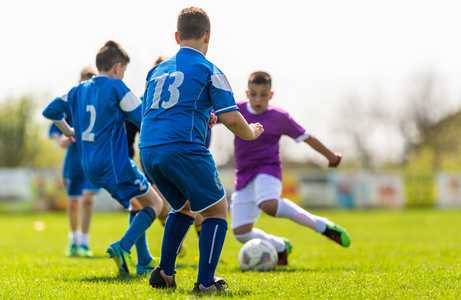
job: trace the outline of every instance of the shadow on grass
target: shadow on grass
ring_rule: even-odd
[[[130,275],[120,275],[116,276],[96,276],[86,277],[79,280],[79,281],[83,282],[100,283],[98,282],[115,283],[131,283],[135,282],[148,281],[148,276]]]
[[[254,273],[255,274],[276,273],[288,273],[309,272],[316,272],[319,271],[313,268],[295,267],[278,267],[274,270],[268,271],[242,271],[240,268],[236,267],[231,270],[235,273],[241,273],[250,274]]]

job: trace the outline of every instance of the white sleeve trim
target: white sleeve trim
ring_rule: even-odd
[[[122,100],[120,101],[119,106],[123,111],[128,112],[135,110],[140,104],[141,106],[141,101],[139,97],[136,96],[133,92],[129,91],[130,92],[126,93]]]
[[[231,106],[224,108],[218,110],[213,113],[218,114],[219,114],[219,113],[230,109],[238,107],[236,106],[238,105],[235,105]]]
[[[303,142],[305,140],[310,137],[310,134],[306,132],[304,134],[295,139],[295,141],[299,143],[299,142]]]
[[[68,98],[68,94],[64,94],[63,96],[59,97],[59,98],[65,102],[67,102]]]

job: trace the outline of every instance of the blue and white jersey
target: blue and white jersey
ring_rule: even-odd
[[[87,177],[96,188],[108,183],[119,183],[131,180],[136,176],[131,165],[131,161],[128,157],[128,147],[124,122],[127,118],[139,127],[141,120],[141,100],[131,92],[127,86],[119,79],[111,79],[106,76],[98,76],[81,83],[75,87],[65,96],[57,98],[50,103],[43,113],[46,118],[59,121],[63,119],[65,113],[70,110],[73,121],[76,139],[84,172]]]
[[[139,149],[180,142],[205,144],[209,118],[212,111],[217,115],[221,113],[238,110],[231,88],[225,76],[219,69],[206,59],[202,53],[192,48],[182,47],[176,55],[156,66],[148,73],[143,103],[143,118],[140,133]]]

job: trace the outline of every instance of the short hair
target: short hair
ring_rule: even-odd
[[[251,74],[248,81],[248,86],[251,84],[268,84],[271,88],[271,77],[267,72],[259,71],[258,71]]]
[[[121,46],[117,42],[110,40],[99,50],[96,56],[96,66],[99,71],[109,71],[115,64],[120,63],[124,66],[130,62],[130,58]]]
[[[177,23],[177,29],[180,40],[197,40],[203,37],[206,33],[211,27],[209,18],[207,14],[203,9],[196,7],[189,7],[182,10],[178,16]]]
[[[92,77],[97,75],[97,73],[95,69],[92,67],[90,66],[83,68],[80,74],[80,81],[84,81],[92,78]]]
[[[168,57],[162,55],[158,57],[153,66],[155,67],[156,66],[164,61],[168,59]]]

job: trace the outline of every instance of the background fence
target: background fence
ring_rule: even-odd
[[[290,199],[302,206],[308,208],[375,208],[438,207],[450,208],[461,207],[461,173],[440,173],[429,176],[389,173],[350,172],[344,171],[312,172],[292,169],[286,169],[284,173],[283,192],[282,196]],[[40,169],[0,168],[0,212],[26,211],[66,210],[66,198],[60,169]],[[103,189],[95,198],[95,210],[102,211],[120,210],[123,208]],[[220,169],[220,174],[229,199],[233,189],[234,173],[232,169]]]

